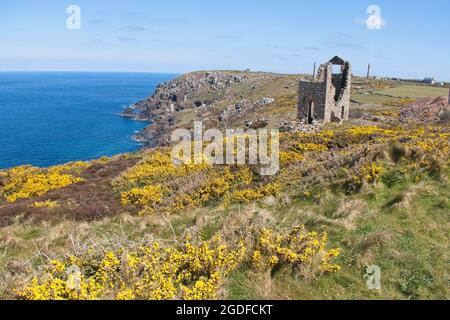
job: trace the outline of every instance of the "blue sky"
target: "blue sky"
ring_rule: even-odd
[[[448,40],[450,28],[450,0],[350,0],[342,1],[320,0],[313,1],[299,0],[223,0],[172,0],[166,1],[66,0],[0,0],[0,70],[53,70],[181,72],[211,69],[247,69],[288,73],[310,73],[314,61],[323,62],[337,54],[352,62],[355,74],[364,74],[367,64],[371,62],[374,74],[415,78],[430,76],[450,81],[450,44]],[[366,8],[372,4],[379,5],[384,23],[382,30],[369,30],[364,22],[367,17]],[[73,3],[81,8],[81,29],[69,31],[66,26],[67,15],[66,8]]]

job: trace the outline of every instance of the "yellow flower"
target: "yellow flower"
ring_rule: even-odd
[[[32,207],[37,208],[54,208],[59,206],[58,201],[57,201],[45,200],[47,201],[39,202],[34,202],[32,205]]]
[[[15,202],[19,199],[26,199],[40,196],[52,190],[59,189],[78,182],[82,179],[72,175],[59,173],[66,168],[63,166],[57,170],[51,168],[47,170],[28,166],[23,166],[11,169],[5,172],[3,187],[0,187],[0,196],[4,198],[9,202]]]
[[[154,186],[150,185],[152,186],[148,186],[141,188],[134,188],[129,191],[121,193],[121,203],[124,205],[132,204],[151,205],[159,204],[162,200],[163,196],[163,188],[160,186]]]

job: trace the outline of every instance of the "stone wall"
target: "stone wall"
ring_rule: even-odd
[[[300,80],[299,86],[298,105],[298,115],[299,119],[306,123],[322,122],[327,123],[333,121],[347,121],[349,117],[350,100],[351,90],[351,81],[352,73],[350,64],[337,57],[335,57],[327,63],[321,65],[317,74],[312,81]],[[333,74],[333,65],[341,65],[341,74]]]

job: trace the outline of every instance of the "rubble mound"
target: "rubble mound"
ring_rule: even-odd
[[[400,112],[399,120],[403,123],[416,122],[435,122],[440,120],[440,115],[444,112],[450,110],[448,102],[448,97],[428,97],[419,99],[415,102]]]

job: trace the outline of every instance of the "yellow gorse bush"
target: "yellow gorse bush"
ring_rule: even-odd
[[[134,204],[138,204],[152,206],[161,203],[163,196],[163,188],[160,186],[148,186],[141,188],[134,188],[129,191],[121,193],[121,202],[123,205]]]
[[[318,265],[318,272],[335,272],[340,270],[339,266],[331,262],[333,258],[337,257],[340,253],[340,249],[325,250],[328,238],[326,233],[320,236],[315,232],[306,233],[302,227],[295,227],[290,233],[286,234],[274,232],[272,229],[265,228],[261,230],[255,249],[252,254],[252,263],[255,268],[271,271],[283,266],[290,266],[296,271],[302,271],[306,269],[310,269],[314,264]]]
[[[92,164],[88,162],[78,161],[77,162],[73,162],[61,165],[51,167],[49,170],[54,173],[69,173],[67,172],[75,173],[79,173],[83,170],[89,168]],[[105,163],[110,160],[109,159],[109,158],[104,157],[98,160],[94,160],[93,163]]]
[[[112,185],[122,204],[137,204],[141,214],[158,212],[173,213],[188,207],[210,205],[226,205],[234,203],[246,203],[274,195],[295,181],[301,184],[302,180],[309,181],[312,172],[302,172],[301,167],[314,171],[312,164],[328,161],[333,157],[344,163],[345,170],[341,170],[339,180],[331,178],[337,171],[334,167],[338,162],[329,164],[333,169],[329,172],[331,181],[339,184],[345,192],[359,192],[365,181],[370,183],[378,181],[384,172],[382,164],[370,163],[374,160],[367,155],[372,149],[381,145],[398,142],[409,150],[417,149],[417,153],[423,155],[423,151],[432,153],[448,151],[448,138],[443,131],[435,128],[420,128],[416,129],[369,126],[354,126],[356,127],[324,131],[316,133],[281,133],[280,169],[279,174],[270,179],[264,179],[258,176],[258,167],[249,165],[211,165],[206,163],[177,165],[173,163],[172,155],[169,148],[163,148],[143,153],[143,159],[114,180]],[[270,191],[272,186],[277,186],[278,192]],[[428,166],[432,167],[433,161],[427,159]],[[368,148],[355,151],[355,147],[367,147]],[[355,153],[355,161],[349,159]],[[328,151],[334,151],[327,154],[321,154]]]
[[[437,151],[444,154],[449,154],[450,150],[450,146],[449,141],[450,136],[445,137],[441,137],[439,134],[439,136],[427,139],[423,139],[419,141],[414,146],[419,148],[426,153],[431,153]]]
[[[264,186],[260,188],[254,189],[247,189],[234,191],[228,198],[226,201],[228,202],[246,204],[244,203],[249,203],[252,201],[259,200],[269,196],[275,196],[281,192],[281,186],[276,183],[272,183]]]
[[[58,201],[57,201],[45,200],[47,201],[38,202],[34,202],[32,206],[32,207],[37,208],[55,208],[59,206]]]
[[[392,99],[385,102],[383,102],[383,105],[397,106],[401,106],[402,107],[410,105],[415,102],[416,102],[416,99],[414,98],[401,98],[399,99]]]
[[[173,210],[179,210],[190,206],[201,205],[205,204],[212,200],[216,200],[222,198],[227,202],[229,198],[227,198],[234,187],[245,187],[250,185],[253,181],[253,175],[247,167],[242,168],[234,173],[227,167],[221,172],[212,173],[207,181],[191,194],[185,194],[177,197],[173,206]]]
[[[315,143],[296,143],[293,148],[296,150],[304,152],[311,152],[318,151],[316,152],[327,151],[328,149],[328,147],[324,145]]]
[[[303,155],[302,155],[298,152],[294,151],[290,151],[286,152],[285,151],[281,151],[279,155],[280,157],[280,162],[282,165],[286,165],[295,162],[299,162],[304,160],[305,159]]]
[[[296,270],[303,271],[317,265],[314,275],[339,271],[340,267],[331,261],[341,253],[339,249],[326,250],[327,234],[320,235],[314,232],[305,232],[302,227],[295,227],[288,233],[277,233],[270,229],[262,229],[257,239],[253,239],[252,233],[247,234],[252,239],[240,239],[230,244],[217,236],[208,241],[200,242],[193,241],[191,237],[186,237],[180,244],[166,245],[156,242],[128,251],[122,249],[95,254],[90,250],[82,257],[70,257],[64,260],[52,260],[39,276],[35,277],[17,293],[18,298],[30,300],[89,300],[106,299],[129,300],[171,300],[175,299],[192,300],[209,300],[218,299],[226,278],[243,263],[249,261],[256,269],[271,270],[284,265],[292,266]]]
[[[363,136],[380,135],[390,137],[396,136],[400,130],[396,129],[385,129],[380,127],[374,126],[357,126],[359,127],[354,127],[346,130],[346,133],[351,136]]]
[[[137,187],[154,183],[156,181],[160,181],[174,177],[180,177],[207,169],[211,166],[205,163],[199,164],[190,164],[176,165],[174,164],[170,153],[166,152],[166,153],[158,151],[147,156],[137,165],[127,171],[115,182],[115,186],[121,188],[126,188],[131,185]]]
[[[40,196],[52,190],[59,189],[78,182],[82,179],[69,174],[61,173],[67,169],[63,166],[46,169],[42,169],[29,166],[21,166],[9,170],[3,173],[2,179],[3,181],[3,185],[0,189],[0,196],[9,202],[14,202],[20,199],[26,199]]]
[[[371,163],[363,166],[360,173],[362,178],[364,178],[368,183],[372,182],[379,181],[378,180],[383,172],[383,167],[375,163]]]
[[[148,156],[138,164],[130,169],[113,182],[113,188],[120,193],[121,203],[124,205],[135,204],[143,206],[140,214],[153,213],[157,211],[171,213],[193,206],[204,205],[212,201],[221,201],[225,203],[234,197],[230,196],[239,190],[243,193],[247,192],[254,179],[254,174],[248,166],[215,166],[204,164],[176,165],[172,163],[171,156],[162,150]],[[257,199],[267,195],[274,194],[274,186],[269,184],[253,190],[258,194]],[[191,184],[186,184],[191,178],[198,182]]]
[[[26,287],[18,292],[18,297],[30,300],[58,300],[62,299],[77,300],[113,299],[126,300],[136,299],[157,300],[183,299],[188,300],[206,300],[218,298],[218,291],[224,280],[240,263],[243,259],[245,254],[245,245],[241,243],[231,246],[217,237],[211,240],[195,245],[188,237],[182,245],[171,247],[165,247],[156,242],[148,246],[143,246],[134,252],[114,251],[107,252],[98,257],[82,259],[72,257],[63,261],[53,261],[43,276],[33,278]]]

